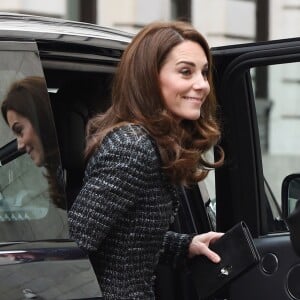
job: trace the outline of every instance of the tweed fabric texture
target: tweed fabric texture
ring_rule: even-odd
[[[162,171],[160,157],[156,146],[153,140],[141,126],[130,124],[113,130],[104,139],[101,145],[88,162],[83,186],[69,213],[70,237],[75,239],[81,248],[88,252],[90,257],[105,299],[154,299],[154,271],[160,258],[175,264],[181,258],[186,256],[191,236],[172,232],[167,232],[176,207],[180,199],[180,189],[169,183],[166,177]]]

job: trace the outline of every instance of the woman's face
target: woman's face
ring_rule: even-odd
[[[26,118],[16,112],[12,110],[7,110],[7,116],[8,124],[16,136],[18,144],[18,149],[26,151],[37,166],[42,166],[44,163],[44,152],[40,137],[37,134],[30,121]]]
[[[205,53],[202,47],[198,43],[187,40],[173,48],[167,56],[166,60],[159,73],[160,86],[167,109],[179,120],[197,120],[200,116],[201,107],[210,91],[210,87],[207,76],[208,76],[208,61]]]

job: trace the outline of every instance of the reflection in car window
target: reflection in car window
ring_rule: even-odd
[[[0,101],[2,116],[0,124],[0,241],[47,239],[65,237],[67,236],[64,185],[53,119],[45,81],[43,77],[38,58],[33,52],[15,52],[0,51],[0,68],[1,79],[0,86]],[[9,59],[13,64],[4,63],[4,58]],[[9,66],[9,71],[3,68]]]

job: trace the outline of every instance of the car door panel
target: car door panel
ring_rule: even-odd
[[[1,245],[0,258],[0,281],[6,283],[1,286],[1,299],[25,299],[29,298],[38,299],[100,299],[98,286],[93,273],[90,269],[90,264],[89,260],[84,253],[77,246],[74,242],[50,241],[36,242],[19,243],[14,245]]]
[[[230,299],[241,299],[245,300],[260,299],[272,299],[276,300],[287,299],[299,299],[299,281],[294,279],[300,277],[300,259],[295,253],[291,247],[288,235],[280,235],[278,236],[262,238],[256,240],[256,245],[259,250],[261,257],[259,265],[249,271],[232,283],[230,287]]]

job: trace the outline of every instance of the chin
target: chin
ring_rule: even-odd
[[[200,110],[196,109],[198,110],[193,110],[188,113],[184,116],[184,119],[192,121],[195,121],[199,119],[200,117]]]
[[[199,119],[200,118],[200,114],[193,114],[195,115],[190,115],[184,118],[184,119],[192,121],[195,121]]]
[[[186,120],[195,121],[199,119],[200,117],[200,112],[198,111],[194,113],[180,114],[174,115],[177,119],[182,120]]]
[[[36,166],[38,167],[42,167],[43,165],[40,159],[35,159],[33,160]]]

